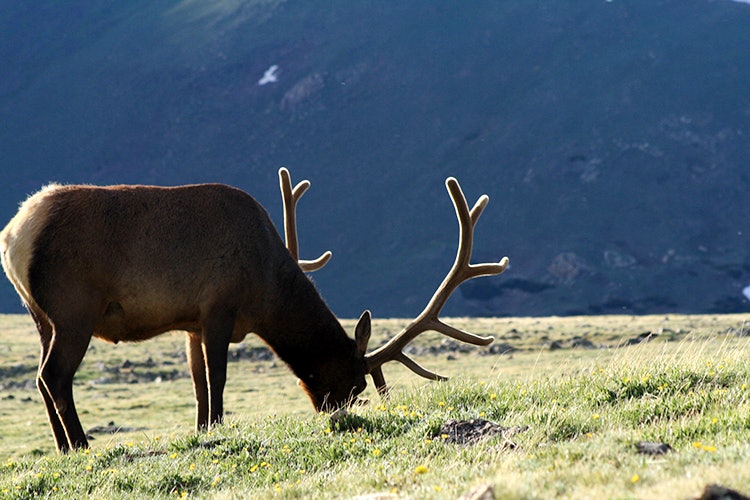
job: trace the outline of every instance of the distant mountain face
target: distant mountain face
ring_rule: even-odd
[[[414,1],[393,5],[352,2],[241,0],[216,2],[181,1],[15,2],[0,0],[0,165],[0,220],[8,220],[23,197],[49,182],[177,184],[216,181],[235,185],[254,195],[279,223],[281,216],[276,170],[287,165],[296,181],[308,177],[314,185],[299,205],[301,252],[307,258],[332,249],[333,261],[312,276],[336,314],[353,317],[367,306],[378,316],[413,316],[421,310],[453,262],[458,229],[443,179],[455,175],[472,204],[484,192],[492,199],[477,227],[474,261],[494,261],[508,254],[512,266],[503,276],[477,279],[462,286],[446,306],[445,315],[555,315],[608,313],[731,312],[750,310],[741,290],[750,283],[750,67],[748,60],[750,5],[726,0],[495,2]],[[7,281],[0,283],[0,311],[20,311],[18,299]]]

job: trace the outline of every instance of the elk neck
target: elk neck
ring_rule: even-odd
[[[279,289],[270,308],[271,312],[256,332],[291,369],[299,378],[310,372],[315,372],[317,367],[327,363],[331,360],[352,357],[356,351],[354,340],[348,336],[336,317],[322,299],[313,283],[299,268],[292,260],[293,268],[286,266],[279,279]]]

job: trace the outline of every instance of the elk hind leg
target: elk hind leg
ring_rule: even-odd
[[[81,330],[73,328],[61,328],[55,324],[53,334],[47,347],[40,365],[37,385],[42,393],[44,398],[53,431],[60,451],[65,452],[71,449],[88,448],[88,442],[76,410],[73,397],[73,378],[85,354],[91,338],[91,331]],[[66,437],[68,446],[61,446],[60,425]]]
[[[52,325],[43,314],[36,313],[29,311],[34,320],[40,336],[41,350],[38,372],[36,382],[37,388],[43,399],[50,424],[56,444],[57,449],[61,453],[67,453],[70,449],[67,437],[62,423],[56,411],[54,401],[47,390],[42,380],[42,368],[49,353],[53,334]]]

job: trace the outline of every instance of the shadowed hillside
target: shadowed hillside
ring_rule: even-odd
[[[231,183],[252,193],[280,222],[281,208],[275,171],[288,165],[295,181],[308,177],[314,185],[298,207],[303,257],[333,250],[333,262],[313,276],[335,313],[352,317],[368,306],[376,316],[409,316],[419,312],[453,261],[458,227],[443,179],[458,177],[471,204],[484,192],[492,199],[477,228],[474,261],[497,260],[508,254],[512,267],[501,277],[480,279],[462,286],[446,307],[446,315],[522,315],[685,312],[740,312],[750,309],[741,292],[750,282],[750,204],[750,67],[746,64],[750,35],[750,5],[724,0],[493,2],[418,1],[395,5],[348,2],[229,0],[210,3],[190,1],[0,2],[0,169],[0,220],[10,219],[18,202],[46,182],[177,184],[208,181]],[[0,310],[19,311],[18,301],[9,283],[0,283]]]

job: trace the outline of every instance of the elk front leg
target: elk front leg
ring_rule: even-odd
[[[221,314],[214,314],[205,320],[202,335],[202,344],[205,363],[206,376],[208,383],[209,409],[209,425],[220,424],[223,418],[223,391],[225,386],[228,356],[228,348],[234,324],[234,318],[229,315]]]
[[[202,343],[200,335],[193,333],[187,333],[186,344],[187,357],[192,379],[196,404],[196,430],[200,431],[208,428],[209,420],[209,393],[206,375],[206,364],[204,358],[202,347]]]

